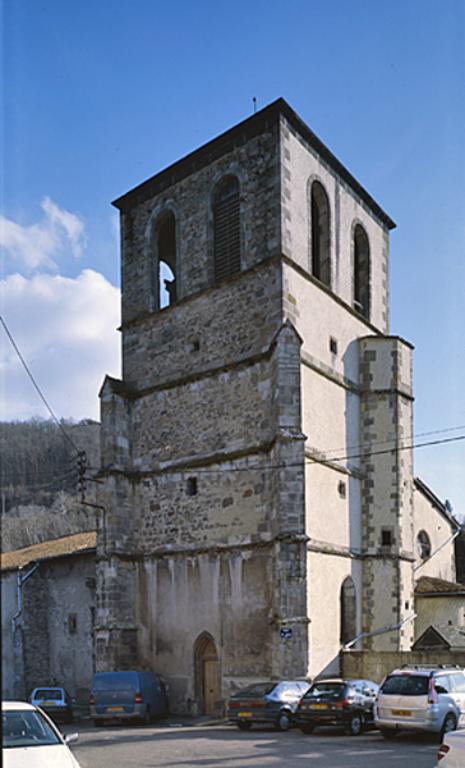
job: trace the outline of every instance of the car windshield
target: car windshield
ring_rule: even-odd
[[[3,748],[29,747],[63,744],[57,734],[42,715],[41,713],[33,710],[13,710],[11,711],[2,711],[2,742]]]
[[[389,676],[382,685],[381,690],[382,694],[405,695],[427,695],[429,686],[429,678],[424,675],[399,674]]]
[[[58,689],[39,689],[34,693],[34,698],[38,700],[42,700],[57,701],[62,700],[63,696],[63,692]]]
[[[304,697],[305,698],[311,698],[321,696],[337,699],[342,695],[345,688],[345,683],[322,683],[314,683]]]
[[[276,687],[277,683],[275,682],[268,682],[264,683],[259,683],[249,686],[236,694],[239,696],[244,695],[249,695],[258,697],[262,697],[270,693]]]
[[[94,678],[92,687],[94,691],[102,691],[115,690],[119,691],[126,690],[130,690],[135,691],[137,687],[137,680],[135,675],[131,673],[126,674],[122,673],[117,675],[109,674],[96,675]]]

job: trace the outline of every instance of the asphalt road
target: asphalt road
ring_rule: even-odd
[[[332,729],[323,729],[307,736],[294,729],[281,734],[273,730],[256,728],[246,733],[226,725],[183,727],[171,727],[165,724],[141,727],[111,726],[98,729],[88,724],[64,728],[66,732],[79,730],[79,741],[72,748],[82,768],[213,768],[220,766],[227,768],[267,768],[272,765],[296,768],[392,768],[397,765],[412,768],[435,768],[438,745],[429,737],[400,736],[394,742],[386,742],[377,731],[368,732],[358,737],[350,737]]]

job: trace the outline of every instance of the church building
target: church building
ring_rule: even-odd
[[[273,103],[115,200],[121,216],[122,268],[122,380],[107,377],[101,390],[102,452],[97,567],[96,659],[98,669],[148,668],[162,674],[168,683],[172,712],[219,714],[231,692],[250,682],[271,678],[299,678],[338,670],[339,651],[345,643],[366,650],[409,650],[413,641],[415,534],[414,530],[412,444],[412,345],[389,332],[389,234],[394,222],[282,98]]]

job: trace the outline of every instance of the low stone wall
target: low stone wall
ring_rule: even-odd
[[[407,652],[383,651],[376,652],[346,651],[341,652],[341,675],[345,678],[363,678],[372,680],[379,683],[389,672],[404,665],[424,664],[431,665],[452,664],[465,668],[465,652],[438,651],[433,649],[428,651],[411,651]]]

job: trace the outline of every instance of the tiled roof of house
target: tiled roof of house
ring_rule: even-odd
[[[465,585],[449,581],[434,577],[422,576],[417,580],[415,588],[415,596],[455,596],[463,594],[465,598]]]
[[[0,568],[2,571],[11,570],[22,568],[33,562],[59,557],[67,556],[91,550],[96,548],[96,531],[90,531],[81,533],[69,535],[61,538],[47,541],[21,549],[0,554]]]

